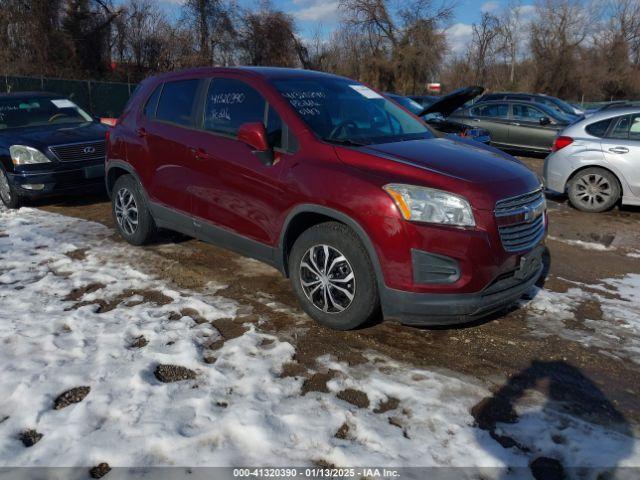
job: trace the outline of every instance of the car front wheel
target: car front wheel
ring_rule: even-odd
[[[17,193],[14,188],[10,183],[8,177],[6,173],[2,167],[0,167],[0,199],[4,205],[8,208],[13,209],[18,209],[21,205],[21,199]]]
[[[596,167],[584,169],[573,176],[569,183],[568,190],[568,196],[571,204],[576,208],[583,211],[595,213],[602,212],[610,209],[620,200],[621,188],[616,176],[604,169]]]
[[[289,259],[290,277],[294,290],[302,308],[311,317],[319,323],[335,330],[349,330],[362,325],[379,314],[379,299],[375,273],[368,254],[357,235],[346,225],[336,222],[328,222],[313,226],[301,234],[293,246]]]

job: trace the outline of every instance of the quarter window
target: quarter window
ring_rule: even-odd
[[[266,130],[269,143],[273,148],[282,148],[283,127],[283,123],[281,118],[272,106],[269,106],[267,113]]]
[[[587,125],[584,130],[590,135],[601,138],[605,137],[607,131],[611,123],[611,119],[606,119]]]
[[[199,82],[197,79],[165,82],[156,111],[156,119],[184,126],[193,126],[193,115]]]
[[[144,108],[143,112],[144,116],[152,120],[155,116],[159,97],[162,89],[162,85],[159,85],[154,91],[147,101]]]
[[[204,116],[204,128],[213,132],[236,136],[241,125],[248,122],[264,122],[266,103],[263,97],[254,89],[243,82],[237,80],[220,78],[212,81],[208,90]],[[274,118],[272,128],[276,128]]]

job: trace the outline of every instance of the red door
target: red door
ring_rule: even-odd
[[[188,189],[193,172],[193,157],[189,149],[190,136],[193,130],[198,91],[201,81],[197,79],[170,81],[164,84],[153,120],[147,122],[145,132],[148,148],[149,174],[147,189],[152,201],[161,204],[186,215],[190,214],[191,202]]]
[[[209,224],[269,245],[275,245],[279,239],[278,219],[289,203],[281,177],[290,157],[281,147],[283,125],[277,113],[254,88],[239,80],[227,78],[217,78],[212,80],[206,96],[204,111],[204,129],[199,132],[192,132],[191,146],[195,160],[194,169],[197,174],[193,176],[189,189],[192,196],[192,212],[197,223],[204,229]],[[275,151],[276,160],[273,165],[264,165],[257,156],[253,154],[250,147],[236,139],[238,127],[247,122],[264,122]]]

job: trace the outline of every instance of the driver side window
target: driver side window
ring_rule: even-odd
[[[518,120],[533,122],[538,121],[541,117],[545,116],[542,111],[527,105],[514,104],[512,107],[512,111],[513,119]]]
[[[210,84],[207,94],[204,112],[204,129],[216,133],[236,137],[240,126],[245,123],[256,122],[262,123],[265,127],[269,144],[276,149],[283,148],[283,137],[285,128],[280,116],[274,108],[268,104],[262,95],[256,90],[242,81],[224,78],[214,78]]]
[[[232,136],[236,136],[241,125],[250,122],[264,122],[266,105],[264,98],[254,89],[245,83],[237,80],[224,78],[217,78],[212,80],[207,93],[204,115],[204,128],[209,131]]]

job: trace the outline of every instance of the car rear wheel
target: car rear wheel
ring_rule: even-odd
[[[569,183],[568,190],[568,196],[571,204],[576,208],[583,211],[595,213],[605,211],[610,209],[620,200],[621,188],[617,178],[607,170],[596,167],[582,170],[573,176]]]
[[[8,208],[13,209],[18,209],[21,205],[21,199],[9,181],[6,173],[2,167],[0,167],[0,199],[4,205]]]
[[[320,324],[336,330],[347,330],[355,328],[371,320],[379,311],[379,299],[376,278],[368,253],[355,233],[346,225],[336,222],[328,222],[313,226],[301,234],[293,246],[289,259],[290,278],[295,292],[301,306],[306,313]]]
[[[117,179],[111,193],[112,199],[112,211],[119,232],[126,241],[134,245],[143,245],[150,242],[154,238],[157,229],[153,218],[148,208],[140,186],[133,176],[129,175],[123,175]]]

